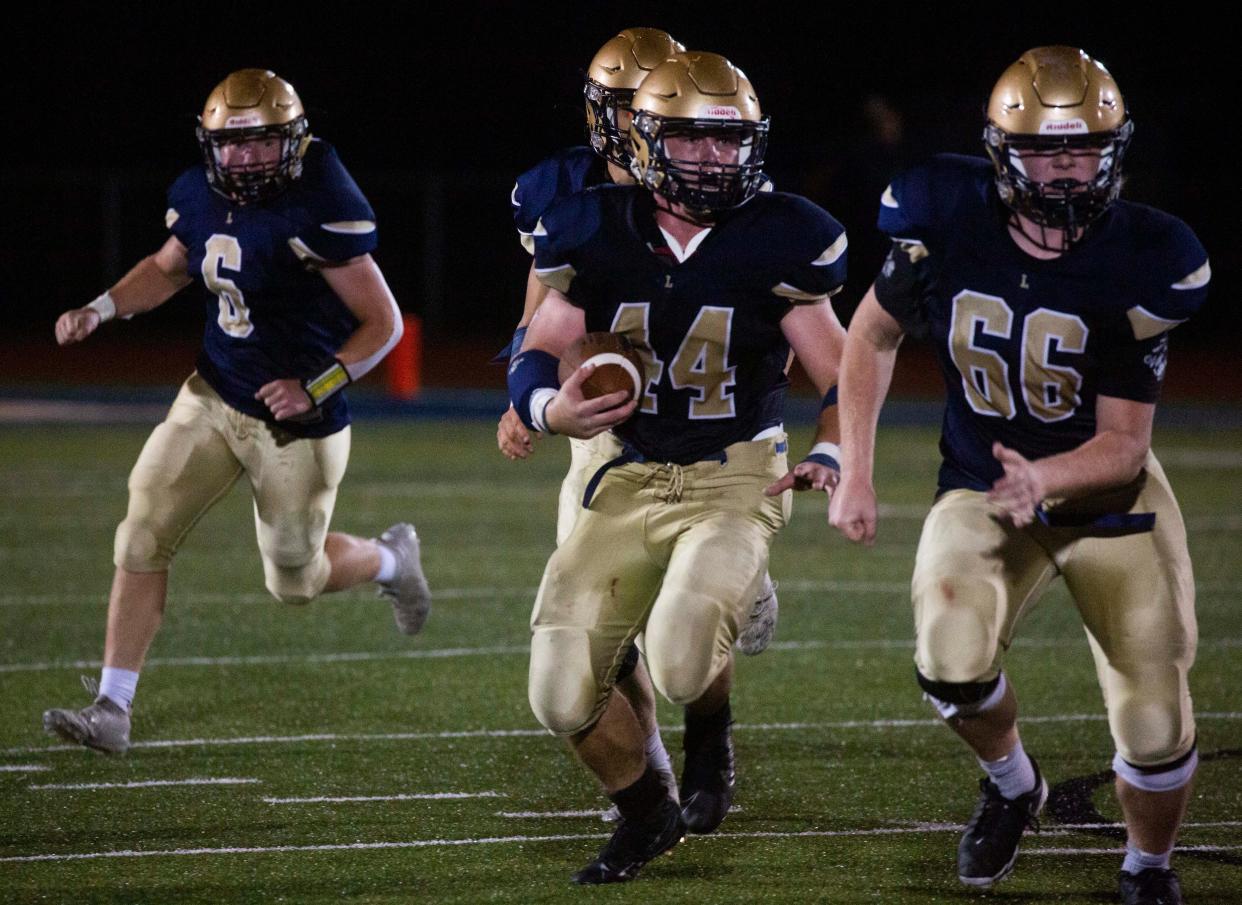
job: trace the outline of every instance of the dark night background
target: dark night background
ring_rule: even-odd
[[[0,163],[5,209],[0,245],[0,346],[9,356],[6,382],[56,379],[49,361],[90,377],[91,359],[76,350],[56,354],[50,331],[58,312],[92,299],[163,241],[164,188],[180,170],[199,159],[192,128],[207,93],[228,71],[246,66],[270,67],[297,86],[315,133],[333,143],[378,212],[382,244],[376,256],[404,310],[423,316],[428,349],[498,349],[517,320],[528,259],[513,231],[507,198],[515,176],[554,149],[582,142],[581,72],[599,45],[626,25],[662,26],[689,47],[722,52],[747,72],[773,122],[768,168],[780,189],[808,194],[846,224],[851,236],[851,281],[837,308],[847,317],[873,277],[886,243],[873,226],[878,196],[895,170],[937,150],[981,153],[982,108],[995,77],[1026,48],[1047,43],[1076,43],[1105,63],[1116,77],[1136,122],[1125,196],[1171,211],[1191,224],[1211,253],[1214,275],[1211,303],[1197,320],[1176,332],[1174,360],[1194,361],[1211,396],[1213,373],[1238,375],[1230,356],[1239,327],[1239,231],[1236,225],[1236,75],[1221,76],[1233,54],[1229,27],[1183,6],[1137,15],[1120,6],[830,4],[804,9],[790,4],[489,4],[466,2],[443,6],[251,4],[112,4],[107,14],[60,7],[6,23],[4,105],[7,122]],[[180,372],[189,371],[203,310],[193,288],[139,322],[103,330],[98,343],[175,352]],[[433,382],[501,382],[466,352],[458,374],[430,375]],[[137,361],[100,377],[124,383],[149,379]]]

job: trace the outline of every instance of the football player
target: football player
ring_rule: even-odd
[[[129,748],[130,714],[140,669],[163,616],[170,563],[191,527],[244,473],[253,495],[255,525],[267,589],[281,602],[304,605],[320,594],[374,580],[392,603],[400,632],[419,632],[432,602],[420,563],[419,540],[411,524],[395,524],[374,541],[327,530],[347,461],[351,430],[343,388],[375,367],[402,335],[400,311],[371,253],[376,247],[375,214],[329,144],[311,137],[301,101],[291,85],[270,71],[245,68],[229,75],[209,94],[197,132],[204,163],[183,173],[168,190],[167,241],[91,304],[61,314],[54,331],[61,346],[86,339],[104,322],[153,310],[198,277],[207,290],[207,323],[195,373],[184,383],[164,422],[152,432],[130,476],[128,512],[117,531],[102,675],[95,701],[83,710],[47,710],[44,728],[70,741],[116,755]]]
[[[511,196],[515,224],[524,248],[534,256],[534,233],[540,218],[558,199],[600,184],[632,184],[628,138],[631,98],[646,74],[684,47],[664,31],[652,28],[632,28],[621,31],[598,50],[588,67],[584,87],[587,126],[590,145],[567,147],[519,176]],[[646,757],[675,799],[678,790],[671,760],[658,728],[654,690],[636,644],[630,646],[616,678],[617,687],[627,698],[644,729]],[[557,529],[557,544],[566,538],[581,507],[582,492],[590,475],[584,472],[595,440],[570,438],[571,464],[560,490]],[[498,424],[498,446],[510,460],[524,459],[534,451],[532,437],[511,406]],[[528,274],[523,314],[510,346],[502,355],[518,355],[531,320],[549,290],[536,276],[533,260]],[[619,813],[614,806],[603,815],[608,822],[618,819]]]
[[[845,281],[845,232],[827,213],[799,196],[759,191],[769,124],[743,72],[719,55],[689,51],[653,69],[633,97],[630,133],[637,186],[603,185],[563,198],[545,213],[534,231],[537,277],[550,288],[508,373],[513,407],[528,429],[601,440],[590,451],[586,484],[571,531],[548,562],[533,613],[529,699],[542,725],[566,738],[621,812],[620,825],[596,858],[573,876],[584,885],[625,881],[690,831],[713,832],[729,810],[734,783],[729,701],[734,643],[753,597],[764,577],[770,541],[788,518],[791,488],[829,490],[837,479],[836,407],[824,407],[812,455],[789,471],[782,423],[784,370],[791,347],[821,392],[831,397],[844,334],[827,300]],[[612,691],[625,651],[643,632],[648,668],[660,694],[687,710],[680,810],[664,793],[657,774],[643,758],[643,732],[626,698]],[[560,387],[557,378],[558,355],[585,332],[623,332],[643,351],[647,383],[641,396],[626,403],[622,392],[587,401],[581,389],[590,368],[580,368]]]
[[[918,682],[930,702],[975,753],[984,772],[978,805],[957,850],[960,881],[985,889],[1010,873],[1024,829],[1033,824],[1048,795],[1048,785],[1018,736],[1016,692],[1000,665],[1020,619],[1058,574],[1063,576],[1084,622],[1115,741],[1116,791],[1129,833],[1120,884],[1125,903],[1181,902],[1169,860],[1196,768],[1195,728],[1187,677],[1196,649],[1193,580],[1183,521],[1166,477],[1150,449],[1153,414],[1165,367],[1168,332],[1203,305],[1210,273],[1206,252],[1188,226],[1165,212],[1120,200],[1122,163],[1134,127],[1117,84],[1102,65],[1075,47],[1031,49],[1003,73],[990,96],[984,139],[990,160],[944,154],[895,178],[881,199],[879,227],[893,239],[890,255],[851,323],[842,377],[844,477],[831,505],[831,520],[850,540],[872,543],[878,520],[871,470],[876,423],[903,333],[925,334],[935,347],[948,392],[937,498],[924,524],[912,580]]]
[[[599,184],[633,184],[628,136],[631,98],[647,72],[685,48],[665,31],[652,28],[627,28],[604,44],[589,64],[583,89],[589,144],[564,149],[518,177],[511,196],[515,223],[524,248],[534,254],[534,231],[541,216],[557,199]],[[617,678],[617,687],[627,696],[646,732],[648,757],[676,796],[676,779],[657,724],[654,692],[636,644],[628,652]],[[779,611],[775,584],[767,574],[738,638],[737,648],[746,655],[756,655],[766,649],[774,635]],[[595,441],[570,438],[571,464],[560,491],[557,533],[558,544],[566,537],[581,506],[581,497],[589,475],[584,471]],[[511,407],[501,418],[497,431],[499,449],[511,460],[526,459],[533,451],[532,436]],[[502,355],[517,355],[532,317],[547,294],[547,287],[537,278],[533,262],[528,275],[523,313],[511,345]],[[617,819],[619,813],[614,806],[603,815],[608,822]]]
[[[632,161],[629,146],[630,102],[637,87],[649,71],[685,48],[664,31],[651,28],[625,29],[603,45],[589,64],[584,85],[585,109],[590,146],[575,146],[556,153],[519,177],[511,196],[515,222],[524,247],[534,255],[533,233],[541,216],[557,199],[599,184],[633,184]],[[775,584],[767,574],[736,644],[743,654],[756,655],[766,649],[774,636],[779,610]],[[583,473],[591,444],[570,438],[571,466],[561,488],[557,541],[566,536],[576,514],[587,475]],[[525,458],[533,452],[533,439],[512,407],[501,417],[497,432],[500,451],[512,460]],[[537,278],[533,262],[528,274],[523,314],[507,353],[511,356],[521,351],[523,338],[535,311],[546,296],[547,287]],[[772,188],[765,176],[761,186],[765,190]],[[629,681],[622,681],[622,689],[630,688]],[[650,726],[655,727],[653,709]]]

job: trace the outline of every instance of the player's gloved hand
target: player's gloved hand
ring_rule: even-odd
[[[841,532],[848,540],[870,546],[874,544],[877,529],[878,509],[875,491],[870,482],[860,479],[850,479],[847,475],[831,498],[829,508],[829,522]]]
[[[298,379],[288,378],[275,380],[266,384],[257,391],[254,397],[263,402],[278,421],[287,420],[310,411],[313,407],[312,401]]]
[[[83,307],[64,312],[58,319],[55,326],[55,334],[58,344],[63,346],[84,340],[96,330],[102,321],[99,312],[89,307]]]
[[[1016,527],[1025,527],[1035,520],[1035,510],[1043,501],[1045,494],[1044,484],[1037,466],[1017,452],[994,442],[992,450],[994,456],[1002,465],[1006,474],[995,482],[987,495],[989,501],[1003,509]]]
[[[540,436],[537,432],[533,434],[523,425],[515,410],[511,406],[500,418],[497,430],[497,440],[500,451],[507,458],[511,460],[526,459],[534,450],[534,439]]]
[[[626,394],[624,390],[591,399],[583,397],[582,384],[595,370],[594,365],[585,365],[576,370],[563,385],[547,407],[544,416],[545,423],[553,432],[581,439],[589,439],[628,419],[634,412],[638,404],[637,398],[625,403]]]

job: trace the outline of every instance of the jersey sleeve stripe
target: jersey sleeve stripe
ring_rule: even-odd
[[[1211,276],[1210,262],[1206,260],[1201,266],[1178,282],[1171,285],[1173,289],[1182,291],[1198,289],[1204,287],[1210,282]]]
[[[784,282],[780,282],[771,288],[772,293],[795,302],[808,303],[820,302],[828,299],[831,293],[818,293],[808,292]]]
[[[174,208],[170,207],[166,210],[165,217],[165,225],[167,229],[171,230],[180,217],[179,212]]]
[[[898,209],[900,206],[893,193],[891,184],[886,188],[881,198],[881,205],[888,208],[894,209]]]
[[[331,233],[349,235],[366,235],[375,231],[376,225],[373,221],[365,220],[341,221],[321,224],[322,229]]]
[[[572,265],[567,263],[553,268],[535,268],[536,277],[546,285],[562,293],[566,293],[576,275],[576,271]]]
[[[848,246],[847,234],[843,232],[819,257],[812,262],[812,266],[830,266],[836,263],[846,251]]]
[[[324,263],[326,259],[318,255],[307,246],[304,241],[297,237],[292,237],[288,240],[288,244],[296,256],[304,262],[308,261],[316,263]]]
[[[1166,332],[1182,323],[1187,319],[1170,319],[1159,317],[1141,306],[1136,304],[1126,312],[1137,340],[1145,340]]]

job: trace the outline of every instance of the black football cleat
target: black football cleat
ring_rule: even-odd
[[[988,888],[1008,875],[1013,869],[1022,836],[1028,827],[1038,830],[1038,815],[1048,798],[1048,786],[1032,758],[1037,783],[1031,791],[1013,800],[1004,798],[994,783],[985,777],[980,782],[980,795],[976,807],[958,846],[958,880],[967,885],[979,888]]]
[[[635,878],[643,866],[681,841],[686,829],[677,804],[670,798],[665,797],[651,814],[643,820],[620,820],[613,834],[595,859],[572,876],[572,882],[581,885],[592,885],[627,882]]]
[[[1119,876],[1121,898],[1123,905],[1181,905],[1182,901],[1179,878],[1172,869],[1149,868],[1134,874],[1122,871]]]
[[[716,830],[727,814],[732,804],[735,784],[734,752],[729,725],[727,722],[718,733],[701,739],[692,747],[686,747],[680,794],[682,817],[689,832],[708,835]]]

